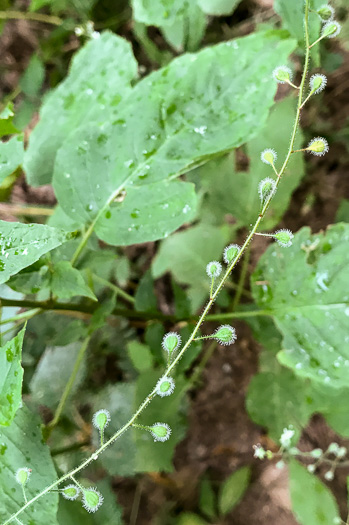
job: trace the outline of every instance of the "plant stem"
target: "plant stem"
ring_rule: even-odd
[[[135,298],[130,295],[121,289],[121,288],[105,279],[104,279],[100,277],[95,274],[93,274],[93,279],[112,290],[118,295],[119,295],[132,304],[136,303],[135,302]]]
[[[81,365],[84,356],[87,349],[90,338],[91,337],[87,337],[84,341],[78,353],[72,372],[64,390],[58,406],[55,412],[54,417],[50,423],[46,427],[46,438],[49,437],[53,429],[57,424],[61,415],[63,409],[70,393]]]
[[[44,14],[32,12],[10,11],[0,11],[0,19],[7,20],[15,19],[24,20],[37,21],[54,25],[59,26],[63,23],[62,19],[56,16],[52,16]]]
[[[42,312],[42,308],[34,308],[34,309],[26,311],[9,318],[3,319],[0,320],[0,325],[2,325],[14,322],[27,320],[37,315]]]
[[[164,375],[169,375],[197,335],[197,333],[211,308],[214,302],[224,285],[231,272],[247,249],[263,218],[275,194],[273,191],[264,204],[263,208],[237,256],[232,261],[228,267],[212,296],[209,300],[186,343],[178,353],[173,361],[166,369]],[[8,519],[2,525],[7,525],[27,508],[40,498],[69,478],[74,479],[73,476],[77,473],[81,471],[93,461],[93,457],[101,453],[129,429],[135,422],[156,395],[156,385],[144,400],[133,415],[116,433],[88,458],[77,467],[54,482],[30,500]],[[299,121],[305,81],[308,72],[310,50],[309,49],[309,31],[308,26],[309,4],[309,0],[305,0],[305,29],[306,51],[304,67],[299,93],[296,116],[294,124],[290,143],[287,155],[277,178],[276,187],[277,188],[290,158],[294,143]],[[75,263],[84,245],[83,241],[73,258]],[[100,215],[94,220],[95,225]],[[87,242],[89,235],[85,240]]]
[[[1,203],[0,206],[0,212],[8,213],[19,216],[51,216],[54,211],[52,208],[38,207],[29,206],[21,205],[16,205]]]

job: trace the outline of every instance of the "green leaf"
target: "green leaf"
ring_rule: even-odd
[[[32,395],[32,399],[39,405],[43,405],[52,409],[56,408],[61,398],[62,394],[71,374],[81,346],[81,342],[75,342],[65,346],[47,347],[40,360],[30,383],[30,390]],[[80,367],[77,375],[70,392],[68,400],[75,394],[84,377],[86,368],[84,360]]]
[[[0,284],[6,282],[11,276],[16,274],[24,268],[29,266],[38,260],[41,256],[72,238],[72,234],[48,226],[37,224],[26,224],[11,222],[0,221]]]
[[[162,31],[166,39],[174,49],[180,52],[184,50],[191,51],[196,51],[205,33],[208,20],[204,13],[199,7],[195,1],[188,0],[185,4],[183,11],[181,12],[181,16],[178,16],[171,25],[166,24],[161,27]]]
[[[306,468],[295,460],[291,460],[289,465],[290,487],[292,509],[298,522],[302,525],[334,525],[337,523],[341,523],[338,508],[334,497],[328,488],[314,475],[309,473]]]
[[[186,7],[188,0],[132,0],[133,11],[135,20],[146,24],[160,27],[173,24],[182,14]]]
[[[157,299],[154,290],[154,282],[150,271],[149,270],[141,277],[135,296],[135,306],[136,310],[140,311],[144,311],[155,310],[157,307]]]
[[[53,273],[51,279],[51,289],[53,294],[59,299],[69,299],[75,296],[85,296],[97,301],[96,297],[90,288],[86,284],[82,275],[77,269],[73,268],[70,262],[66,261],[62,261],[55,264],[53,268]]]
[[[216,498],[211,484],[208,479],[203,479],[200,485],[200,489],[199,506],[201,512],[206,516],[212,520],[216,517]]]
[[[141,372],[146,370],[152,367],[153,363],[153,359],[152,355],[148,346],[140,343],[137,341],[131,341],[127,346],[127,350],[130,358],[135,369]]]
[[[95,121],[104,122],[109,114],[120,102],[130,90],[130,84],[137,74],[137,65],[132,53],[130,44],[118,36],[106,31],[97,38],[91,40],[74,56],[68,76],[46,99],[41,109],[39,122],[30,136],[29,145],[25,155],[24,165],[29,183],[35,186],[51,182],[54,160],[58,149],[69,134],[79,126]]]
[[[220,490],[218,504],[220,513],[224,515],[228,513],[239,503],[243,496],[249,484],[251,472],[251,468],[246,466],[239,469],[232,474],[222,485]]]
[[[217,16],[228,15],[232,13],[233,11],[242,0],[198,0],[198,3],[202,10],[209,15],[213,15]]]
[[[316,408],[313,403],[309,403],[311,389],[310,385],[306,385],[305,381],[297,377],[289,370],[276,364],[276,368],[275,372],[263,372],[256,375],[252,379],[249,385],[246,403],[247,410],[252,420],[256,423],[268,429],[270,437],[276,442],[278,442],[284,429],[291,424],[296,432],[294,441],[298,441],[301,433],[313,412],[315,412]]]
[[[272,71],[281,58],[285,59],[294,47],[294,41],[281,40],[283,33],[271,31],[252,35],[205,49],[195,55],[184,55],[172,61],[169,66],[153,73],[139,83],[118,107],[118,119],[99,129],[97,125],[85,126],[67,140],[59,151],[56,162],[53,185],[59,202],[66,214],[87,224],[96,221],[95,231],[99,238],[109,243],[124,244],[158,239],[190,219],[193,206],[191,188],[168,181],[218,154],[244,143],[263,127],[275,93],[276,85],[272,78]],[[137,223],[137,209],[144,223]],[[103,179],[96,180],[96,173],[103,173]],[[184,200],[185,187],[187,192]]]
[[[336,216],[336,222],[349,222],[349,199],[342,199],[338,208]]]
[[[188,512],[184,512],[186,513],[182,513],[176,522],[176,525],[208,525],[208,523],[199,516],[196,514]]]
[[[348,386],[347,378],[349,367],[349,337],[347,333],[349,310],[349,294],[345,293],[349,276],[349,254],[347,248],[349,237],[349,225],[337,224],[328,229],[326,233],[311,235],[309,228],[304,228],[295,235],[292,246],[286,249],[273,243],[259,261],[258,266],[252,277],[253,294],[258,305],[262,308],[269,308],[279,329],[283,336],[283,350],[277,355],[280,363],[292,369],[299,377],[307,377],[319,383],[336,388]]]
[[[14,115],[13,108],[13,103],[9,102],[7,105],[1,112],[0,115],[0,137],[18,132],[17,128],[13,125],[13,119]]]
[[[289,136],[279,132],[283,128],[291,129],[293,125],[295,116],[295,101],[293,97],[287,97],[273,107],[264,129],[257,137],[248,143],[246,151],[250,161],[247,172],[235,172],[235,152],[224,157],[210,162],[193,173],[191,177],[192,182],[198,180],[207,194],[203,204],[204,213],[210,213],[214,210],[218,222],[222,222],[225,214],[232,214],[238,221],[239,225],[249,226],[255,219],[256,212],[260,209],[261,204],[258,192],[258,183],[266,177],[273,177],[272,168],[261,161],[260,155],[265,148],[272,147],[278,152],[278,158],[277,165],[283,162],[289,147]],[[280,221],[289,204],[292,193],[299,184],[304,174],[304,161],[302,155],[293,155],[289,162],[288,168],[283,178],[283,183],[279,186],[277,197],[272,202],[262,226],[264,230],[271,229]],[[296,139],[295,150],[303,145],[302,133],[298,132]]]
[[[0,430],[0,450],[1,460],[0,483],[0,518],[1,522],[6,520],[24,504],[22,489],[15,479],[17,468],[26,467],[33,469],[30,478],[25,488],[28,501],[53,482],[57,477],[48,446],[42,442],[41,422],[37,415],[33,414],[24,406],[17,413],[11,427]],[[38,500],[19,516],[22,522],[38,525],[57,525],[56,516],[58,500],[58,493],[51,492]]]
[[[16,136],[5,142],[0,142],[0,185],[5,178],[13,173],[22,163],[24,153],[23,142],[23,136]]]
[[[42,86],[44,80],[45,74],[45,70],[44,65],[42,61],[38,56],[39,55],[33,54],[29,62],[28,66],[20,80],[19,85],[24,94],[30,97],[35,97],[39,92]]]
[[[24,327],[15,337],[0,348],[0,368],[1,372],[0,379],[0,426],[9,426],[13,420],[22,400],[22,392],[23,370],[21,366],[22,348],[25,329]]]

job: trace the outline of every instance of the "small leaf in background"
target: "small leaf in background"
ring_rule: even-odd
[[[232,474],[221,486],[219,495],[218,504],[220,513],[224,515],[228,513],[239,503],[243,496],[249,484],[250,479],[251,471],[249,467],[246,466],[239,469]]]
[[[142,22],[148,25],[160,26],[173,24],[181,15],[188,0],[132,0],[132,4],[134,17],[137,21]]]
[[[30,135],[29,146],[26,152],[24,164],[29,183],[35,186],[51,182],[54,160],[58,149],[69,134],[79,126],[92,121],[105,121],[111,108],[115,108],[130,90],[130,83],[137,75],[137,65],[132,53],[130,44],[126,40],[106,30],[100,37],[91,40],[77,52],[72,61],[69,74],[63,82],[49,94],[41,108],[39,123]]]
[[[335,525],[341,522],[337,505],[334,497],[330,490],[314,475],[309,473],[306,468],[295,460],[291,460],[289,466],[290,489],[292,508],[298,522],[302,525]]]
[[[45,75],[45,70],[44,65],[42,61],[38,56],[39,55],[33,54],[29,62],[28,66],[21,78],[19,84],[21,89],[23,93],[29,97],[34,97],[38,95],[43,83]]]
[[[44,405],[52,409],[56,408],[61,398],[63,392],[72,372],[78,354],[81,346],[81,342],[76,342],[60,347],[48,347],[43,354],[32,378],[30,384],[30,388],[33,400],[39,405]],[[74,394],[85,376],[85,362],[83,362],[79,370],[70,392],[70,399]]]
[[[207,517],[213,521],[216,517],[216,497],[214,492],[212,486],[211,482],[207,479],[203,479],[200,484],[199,505],[200,511]]]
[[[81,127],[61,147],[56,158],[53,185],[59,203],[67,215],[86,224],[96,221],[95,232],[100,239],[110,244],[124,245],[162,238],[192,218],[195,206],[192,186],[187,183],[169,180],[208,160],[220,152],[229,150],[244,143],[262,129],[273,101],[276,88],[272,75],[273,68],[294,49],[294,40],[284,40],[284,34],[277,31],[266,31],[207,48],[194,55],[183,55],[172,61],[167,67],[152,73],[136,85],[128,96],[118,106],[117,120],[99,127],[93,124]],[[104,173],[103,179],[96,180],[95,173]],[[178,97],[179,88],[183,96]]]
[[[5,135],[10,135],[18,132],[18,130],[13,124],[14,113],[13,110],[13,103],[9,102],[7,105],[0,113],[0,137],[4,136]]]
[[[198,4],[205,13],[209,15],[222,16],[231,14],[233,11],[242,0],[198,0]]]
[[[5,178],[13,173],[22,163],[23,158],[24,154],[23,141],[23,135],[12,137],[8,142],[0,142],[0,185]]]
[[[65,232],[48,226],[37,224],[25,224],[13,222],[0,221],[0,283],[6,282],[11,276],[16,274],[21,270],[37,261],[42,255],[59,246],[71,238],[71,234]]]
[[[195,1],[186,1],[180,15],[175,19],[171,25],[165,24],[161,27],[162,32],[166,39],[177,52],[180,52],[184,50],[194,52],[192,51],[197,51],[201,41],[204,36],[208,21],[207,17],[199,7]]]
[[[131,341],[127,346],[127,350],[130,358],[135,369],[141,372],[151,368],[153,364],[153,359],[152,355],[148,346],[138,342],[139,341]]]
[[[21,365],[23,338],[25,331],[24,327],[13,339],[0,348],[0,426],[9,426],[12,422],[19,407],[22,401],[22,392],[23,370]]]
[[[51,288],[53,295],[60,299],[69,299],[75,296],[85,296],[97,301],[96,297],[90,288],[86,284],[82,275],[77,269],[72,267],[71,263],[67,261],[61,261],[53,266],[53,272],[51,278]]]
[[[176,525],[209,525],[208,522],[203,519],[199,516],[193,513],[187,512],[183,513],[182,513],[176,522]]]
[[[336,222],[345,222],[349,223],[349,199],[342,199],[338,208],[336,216]]]
[[[273,243],[259,260],[256,270],[252,276],[252,291],[257,304],[262,308],[270,308],[276,324],[283,336],[282,350],[278,355],[279,362],[293,370],[295,374],[334,388],[348,387],[347,377],[349,369],[349,337],[347,331],[349,312],[349,294],[346,293],[349,276],[349,256],[347,248],[349,237],[349,225],[341,223],[328,228],[326,233],[311,235],[309,228],[303,228],[294,237],[292,246],[286,249]],[[285,279],[284,275],[293,276]]]
[[[0,482],[0,517],[1,523],[7,519],[23,505],[23,493],[15,478],[17,468],[26,467],[32,469],[30,480],[26,486],[26,492],[28,500],[35,496],[53,482],[57,477],[48,446],[43,443],[41,431],[41,422],[38,416],[30,411],[26,406],[19,409],[11,426],[0,430],[0,455],[1,459]],[[21,521],[38,525],[57,525],[56,517],[58,500],[58,493],[51,492],[38,500],[35,504],[26,509],[20,516]]]
[[[156,296],[154,292],[154,282],[152,278],[151,272],[148,270],[142,277],[139,282],[137,290],[135,296],[135,306],[136,310],[141,311],[156,310],[157,306],[157,300]]]

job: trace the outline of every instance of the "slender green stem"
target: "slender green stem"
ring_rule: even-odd
[[[19,216],[50,216],[54,213],[54,209],[52,208],[39,207],[20,205],[16,205],[4,203],[0,203],[0,211],[13,214]]]
[[[23,497],[26,504],[28,501],[26,496],[25,487],[22,483],[21,487],[22,485],[22,489]]]
[[[87,349],[90,337],[87,337],[84,341],[80,349],[75,362],[72,372],[64,390],[58,406],[55,412],[54,417],[50,423],[46,426],[47,432],[46,436],[48,437],[58,422],[66,402],[75,381],[82,362],[84,356]]]
[[[84,491],[84,487],[73,477],[73,475],[70,476],[71,479],[82,492]]]
[[[212,296],[209,300],[186,343],[169,366],[166,369],[164,375],[169,375],[193,341],[219,293],[222,289],[231,272],[247,249],[263,218],[275,194],[275,191],[266,200],[262,210],[247,237],[239,253],[231,262],[225,272]],[[81,471],[93,461],[95,456],[101,453],[129,429],[135,422],[156,395],[156,385],[150,393],[144,400],[130,419],[108,440],[91,456],[74,469],[66,474],[39,493],[29,501],[7,520],[2,525],[7,525],[12,521],[27,508],[40,498],[69,478],[74,479],[73,476],[77,473]],[[287,166],[293,147],[298,126],[303,95],[304,85],[307,74],[309,63],[309,34],[308,26],[309,0],[306,0],[305,7],[305,28],[306,50],[304,69],[299,91],[297,111],[289,148],[284,162],[277,178],[276,189]],[[77,254],[76,260],[81,250]]]
[[[213,291],[214,282],[215,278],[213,277],[212,276],[210,291],[210,297],[212,297]]]
[[[232,310],[235,311],[240,302],[248,270],[248,267],[250,259],[250,247],[248,247],[245,252],[242,264],[241,271],[238,283],[238,287],[233,301]]]
[[[133,304],[135,303],[135,298],[130,295],[121,289],[121,288],[105,279],[100,277],[95,274],[93,274],[93,279],[106,287],[107,287],[122,297],[127,301]]]
[[[30,319],[35,316],[42,312],[42,308],[34,308],[34,309],[26,311],[9,318],[3,319],[0,320],[0,325],[2,325],[14,322],[20,321],[24,321]]]
[[[24,20],[37,21],[54,25],[59,26],[63,23],[62,19],[56,16],[52,16],[44,14],[32,12],[8,11],[0,11],[0,19],[7,20],[15,19]]]

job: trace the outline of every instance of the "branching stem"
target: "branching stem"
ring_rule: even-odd
[[[169,376],[188,348],[195,339],[200,328],[220,292],[224,286],[229,276],[245,252],[258,229],[262,220],[266,213],[275,194],[273,191],[266,200],[254,224],[238,254],[231,262],[227,268],[220,282],[210,298],[186,343],[173,360],[167,367],[163,375]],[[136,426],[135,422],[156,395],[156,385],[147,397],[146,397],[132,417],[108,440],[95,451],[93,455],[89,457],[77,467],[61,477],[30,500],[8,519],[2,525],[7,525],[10,523],[27,508],[43,496],[60,485],[64,481],[69,478],[75,481],[74,476],[88,466],[94,459],[94,457],[99,455],[122,435],[132,426]],[[293,148],[298,127],[303,97],[304,87],[309,65],[310,48],[309,43],[308,14],[309,16],[309,0],[305,0],[305,37],[306,49],[304,67],[302,78],[299,91],[297,110],[288,152],[280,171],[277,176],[276,187],[277,188],[288,164]],[[75,263],[93,230],[94,226],[101,214],[99,214],[91,225],[74,255],[71,264]],[[115,191],[113,198],[109,199],[108,204],[104,207],[103,212],[120,190]]]

